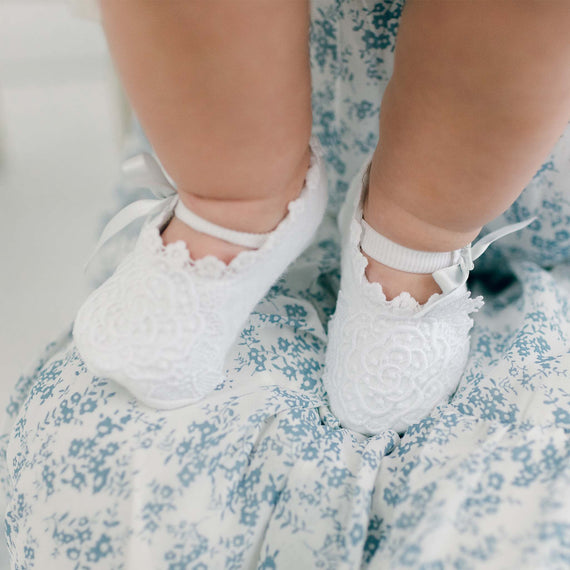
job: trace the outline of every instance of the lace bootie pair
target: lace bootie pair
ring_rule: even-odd
[[[311,159],[304,186],[298,198],[288,203],[288,214],[271,233],[255,234],[227,230],[199,217],[184,206],[158,163],[149,155],[139,155],[126,163],[127,178],[132,186],[150,188],[160,200],[141,200],[130,205],[113,218],[104,231],[99,246],[139,216],[147,216],[133,252],[126,257],[111,278],[89,296],[78,312],[73,331],[76,345],[87,366],[95,374],[113,379],[121,384],[146,405],[163,409],[176,408],[197,402],[224,380],[226,357],[252,310],[279,277],[310,243],[323,217],[327,201],[326,179],[319,142],[313,137],[310,142]],[[240,252],[228,265],[213,256],[192,260],[185,244],[181,241],[164,246],[161,234],[173,215],[196,230],[251,249]]]
[[[341,234],[341,282],[335,314],[330,319],[324,381],[332,410],[343,426],[370,436],[389,429],[401,432],[427,415],[437,406],[445,402],[456,389],[466,366],[470,345],[469,333],[473,325],[471,314],[483,305],[482,297],[472,298],[465,284],[474,262],[492,242],[529,224],[530,220],[508,226],[486,236],[476,243],[452,252],[428,252],[411,250],[389,240],[370,227],[363,219],[362,197],[368,183],[369,158],[353,180],[339,216],[339,226]],[[403,293],[387,302],[381,284],[367,281],[365,270],[368,262],[362,251],[382,264],[405,272],[431,274],[442,291],[421,305],[407,293]]]

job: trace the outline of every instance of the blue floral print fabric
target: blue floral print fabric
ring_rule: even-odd
[[[275,569],[554,569],[570,567],[570,224],[570,131],[566,131],[517,202],[487,230],[536,214],[533,225],[493,246],[472,275],[471,289],[486,298],[486,305],[476,316],[469,364],[452,400],[400,435],[390,430],[369,438],[341,428],[329,409],[321,382],[328,319],[334,310],[339,281],[339,251],[335,217],[350,179],[376,143],[379,104],[392,69],[394,45],[403,1],[317,0],[312,3],[311,49],[314,128],[326,151],[331,197],[329,212],[313,244],[261,300],[234,347],[225,383],[199,404],[165,413],[140,404],[112,380],[93,376],[82,361],[68,331],[52,343],[33,368],[14,387],[0,444],[0,470],[5,496],[5,531],[13,569],[136,570]]]

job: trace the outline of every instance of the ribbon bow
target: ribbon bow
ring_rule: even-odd
[[[150,153],[143,152],[128,159],[122,164],[122,169],[125,179],[125,185],[127,189],[133,189],[148,188],[158,199],[142,199],[134,202],[121,209],[106,225],[85,267],[87,268],[102,246],[118,233],[137,219],[150,216],[161,211],[168,201],[177,196],[175,187],[168,179],[158,161]]]
[[[467,282],[469,273],[474,267],[474,261],[478,259],[487,249],[492,243],[531,224],[537,217],[533,217],[524,221],[506,226],[490,233],[485,236],[473,245],[470,244],[460,250],[459,254],[460,256],[457,264],[435,271],[432,275],[444,294],[451,292]]]

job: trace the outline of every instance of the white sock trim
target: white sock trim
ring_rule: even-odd
[[[174,210],[174,215],[182,222],[195,230],[220,239],[233,244],[253,249],[257,249],[263,246],[271,232],[265,233],[255,233],[241,232],[222,227],[207,220],[199,216],[187,208],[179,198]]]
[[[363,218],[361,222],[362,228],[361,241],[360,246],[365,253],[380,263],[397,270],[412,273],[430,274],[441,269],[457,264],[461,255],[461,249],[448,252],[434,252],[413,250],[396,243],[376,232]]]

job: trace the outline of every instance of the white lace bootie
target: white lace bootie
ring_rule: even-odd
[[[427,415],[438,405],[445,402],[457,387],[466,365],[470,344],[469,333],[474,321],[468,316],[483,305],[482,297],[472,299],[465,283],[475,261],[492,242],[531,223],[532,219],[500,229],[486,236],[474,245],[448,253],[415,251],[394,243],[372,229],[362,218],[362,190],[367,184],[368,159],[352,182],[338,219],[342,239],[341,284],[335,313],[330,321],[324,380],[331,408],[343,426],[369,436],[391,428],[401,433]],[[368,262],[360,250],[383,264],[410,273],[431,273],[443,292],[434,295],[422,306],[406,292],[387,302],[381,284],[367,281],[365,270]]]
[[[311,161],[300,196],[289,203],[287,215],[273,231],[266,234],[253,234],[228,230],[200,218],[185,208],[158,164],[150,155],[141,155],[127,162],[127,169],[133,185],[149,188],[163,200],[142,200],[129,205],[114,218],[103,232],[100,245],[138,216],[150,216],[142,229],[134,250],[119,266],[113,276],[90,295],[78,312],[73,331],[76,346],[92,373],[118,381],[146,405],[163,409],[177,408],[200,400],[224,380],[225,358],[255,306],[285,270],[309,244],[324,214],[327,201],[326,177],[319,143],[314,136],[311,140]],[[212,255],[193,261],[183,241],[163,245],[161,232],[173,215],[197,230],[252,249],[241,252],[227,265]]]

